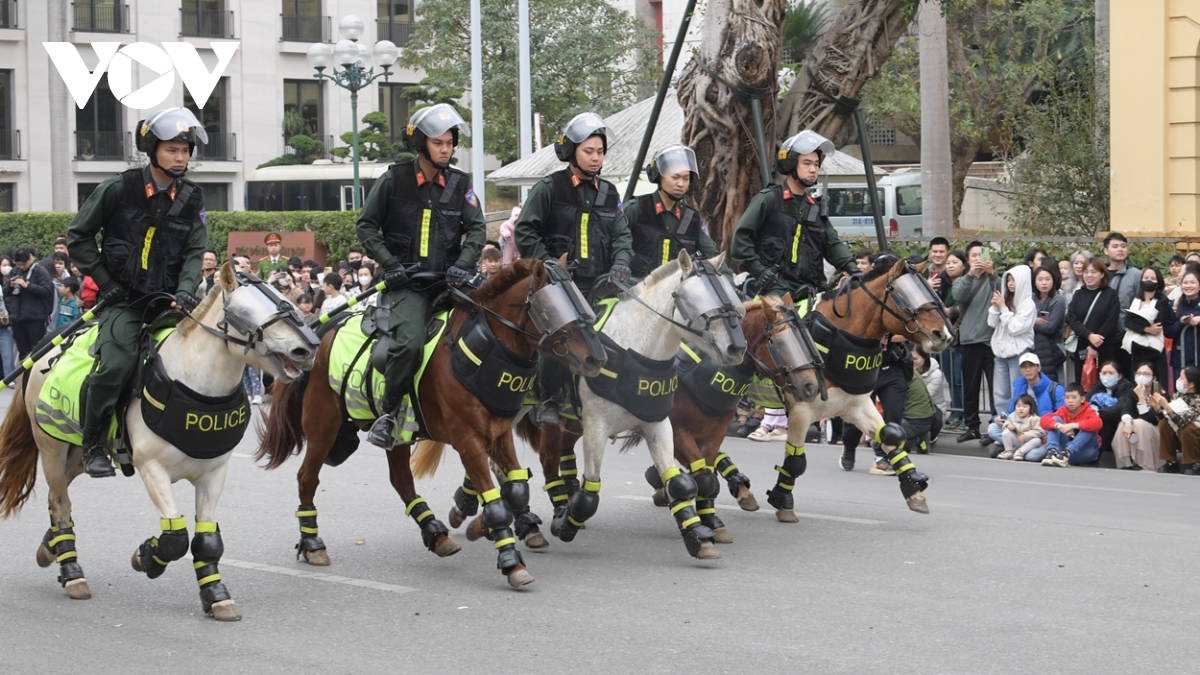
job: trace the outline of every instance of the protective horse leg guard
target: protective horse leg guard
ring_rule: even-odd
[[[906,500],[916,493],[925,491],[928,487],[929,477],[923,473],[917,470],[904,449],[902,440],[900,446],[886,453],[885,457],[896,473],[902,493]]]
[[[775,487],[767,492],[768,503],[779,510],[790,511],[794,509],[793,491],[796,478],[805,472],[807,464],[804,446],[794,446],[789,443],[785,443],[786,455],[782,466],[775,466],[776,470],[779,474]]]
[[[692,476],[696,483],[698,492],[696,501],[697,513],[700,517],[702,524],[714,530],[725,527],[723,523],[716,514],[715,499],[719,494],[720,486],[718,477],[704,466],[704,460],[700,459],[700,468],[693,468]]]
[[[455,491],[454,500],[456,506],[464,517],[470,517],[475,515],[478,510],[479,501],[478,492],[475,490],[470,478],[465,476],[462,485]]]
[[[552,533],[564,542],[571,542],[585,522],[597,512],[601,485],[599,481],[589,481],[585,479],[582,484],[581,489],[571,496],[566,510],[561,516],[557,515],[552,522]]]
[[[84,574],[77,560],[77,553],[75,545],[76,537],[73,529],[74,521],[68,521],[65,527],[59,527],[53,523],[43,536],[43,545],[59,564],[58,582],[64,587],[71,581],[84,578]]]
[[[206,614],[211,613],[212,604],[232,599],[222,580],[217,566],[224,551],[223,543],[218,524],[214,522],[205,522],[197,521],[196,526],[196,533],[192,540],[191,551],[203,609]]]
[[[544,486],[544,488],[551,500],[553,509],[554,518],[557,519],[566,512],[568,501],[570,497],[564,479],[560,477],[550,481]]]
[[[523,565],[523,560],[515,545],[516,540],[512,529],[513,515],[501,494],[501,489],[494,488],[483,493],[482,523],[498,554],[497,566],[506,576],[516,565]]]
[[[177,518],[160,518],[162,533],[157,537],[153,537],[144,541],[137,549],[138,565],[134,568],[145,573],[148,578],[155,579],[162,575],[169,563],[183,557],[188,551],[189,540],[185,517]]]
[[[299,521],[301,538],[295,547],[297,560],[305,553],[311,553],[326,549],[322,539],[318,535],[317,517],[318,513],[314,504],[301,504],[295,514]]]
[[[743,485],[749,490],[750,484],[750,479],[740,471],[727,454],[723,453],[719,453],[716,458],[715,469],[727,482],[730,493],[735,499],[738,498],[739,487]]]
[[[421,530],[423,543],[431,551],[435,551],[436,543],[438,535],[449,534],[448,528],[440,521],[436,517],[423,497],[417,496],[406,506],[405,514],[413,518]]]
[[[650,486],[655,489],[652,499],[655,506],[662,507],[668,506],[668,499],[666,495],[663,483],[657,467],[651,465],[646,471],[644,475]]]
[[[560,469],[559,473],[564,482],[568,496],[573,496],[580,488],[580,483],[578,478],[577,457],[573,448],[565,448],[560,450]]]
[[[529,533],[538,530],[538,526],[542,523],[541,519],[529,509],[530,498],[529,481],[532,473],[527,469],[518,469],[507,473],[507,481],[500,488],[501,496],[512,512],[514,517],[514,528],[516,537],[523,541]]]
[[[670,500],[670,510],[680,529],[686,548],[691,556],[696,557],[705,541],[713,538],[714,534],[710,528],[702,523],[693,501],[698,493],[697,483],[691,475],[683,473],[678,467],[672,467],[662,474],[666,492]]]

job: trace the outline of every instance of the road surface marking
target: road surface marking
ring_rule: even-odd
[[[844,522],[863,525],[877,525],[886,524],[886,521],[817,514],[795,512],[798,517],[811,519]],[[652,501],[652,497],[637,495],[620,495],[615,498],[620,499],[636,501]],[[719,504],[732,510],[737,508],[736,503],[727,505],[723,502],[719,502]]]
[[[1169,497],[1184,497],[1185,494],[1114,488],[1079,485],[1027,480],[1009,479],[961,475],[948,475],[940,477],[972,480],[1045,486],[1090,490]]]
[[[221,558],[219,565],[268,573],[352,586],[401,594],[420,590],[415,588],[385,583],[294,568],[269,565],[227,558]],[[185,556],[190,561],[192,556]]]

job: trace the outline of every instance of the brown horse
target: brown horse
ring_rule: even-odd
[[[547,336],[537,331],[530,299],[549,284],[570,283],[548,273],[548,266],[537,260],[523,260],[502,271],[470,294],[470,302],[460,298],[448,321],[446,335],[453,338],[439,340],[425,369],[416,407],[424,421],[423,436],[454,445],[482,501],[487,533],[498,552],[498,566],[514,589],[534,581],[516,548],[512,529],[515,512],[517,522],[540,522],[528,509],[528,471],[520,468],[515,452],[496,440],[511,433],[512,417],[496,416],[458,380],[452,369],[451,344],[459,343],[462,329],[470,314],[481,311],[497,343],[528,362],[538,351],[567,363],[572,369],[587,375],[598,374],[605,354],[588,316],[577,315]],[[330,386],[328,372],[335,331],[331,331],[323,340],[306,387],[277,383],[272,391],[275,400],[265,430],[260,430],[260,448],[256,458],[268,458],[267,469],[278,468],[308,440],[304,461],[298,473],[301,539],[298,550],[311,565],[329,565],[324,543],[317,536],[315,496],[321,467],[342,430],[346,415],[338,392]],[[410,466],[410,445],[398,445],[387,454],[392,485],[407,506],[406,513],[417,522],[427,548],[443,558],[460,550],[416,490]],[[502,490],[495,487],[488,467],[489,447],[492,460],[509,478]]]

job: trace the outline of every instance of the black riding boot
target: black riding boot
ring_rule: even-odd
[[[83,461],[87,474],[91,477],[99,478],[115,476],[115,470],[112,464],[109,451],[104,442],[103,433],[98,430],[86,430],[83,436]]]
[[[389,451],[394,446],[393,433],[396,420],[397,405],[384,399],[379,408],[383,413],[372,425],[368,432],[368,442],[375,446]]]

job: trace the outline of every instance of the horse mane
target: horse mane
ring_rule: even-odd
[[[193,321],[181,321],[177,329],[178,334],[182,337],[186,336],[198,326],[199,322],[212,307],[216,302],[222,290],[220,283],[213,283],[213,286],[200,303],[192,313]]]
[[[679,271],[680,267],[678,259],[675,259],[655,269],[644,278],[641,285],[647,288],[653,287],[657,283]]]
[[[887,267],[873,268],[864,276],[863,282],[865,283],[873,281],[878,278],[888,274],[893,270],[892,266],[885,266]]]
[[[533,259],[519,259],[509,266],[501,269],[498,273],[488,279],[478,288],[468,293],[471,298],[483,306],[494,302],[518,282],[530,276],[533,272],[533,266],[537,261]]]

